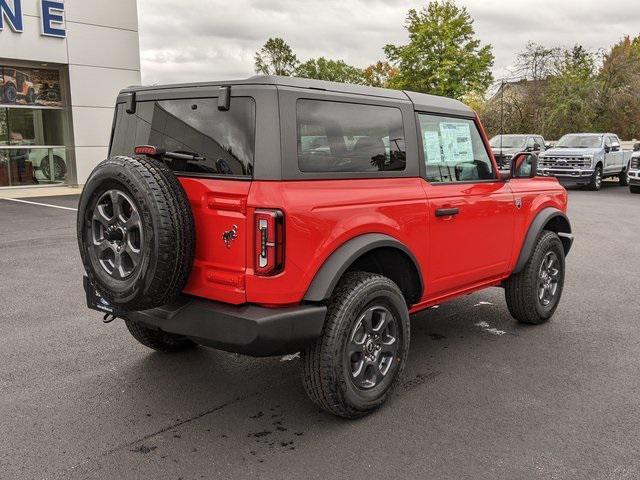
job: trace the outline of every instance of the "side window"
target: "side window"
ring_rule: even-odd
[[[526,144],[526,148],[531,148],[531,150],[534,146],[534,145],[536,142],[534,138],[535,137],[528,137],[527,140]]]
[[[496,179],[494,168],[477,127],[472,120],[453,118],[424,114],[418,114],[426,166],[426,179],[433,183],[447,183]]]
[[[540,150],[543,151],[545,150],[545,142],[543,138],[541,137],[537,137],[536,140],[536,144],[537,142],[540,147]]]
[[[401,111],[398,108],[347,103],[300,99],[297,103],[297,126],[298,164],[301,172],[351,172],[404,171],[406,166],[404,131]]]
[[[610,147],[612,146],[611,137],[609,136],[605,136],[605,147]]]

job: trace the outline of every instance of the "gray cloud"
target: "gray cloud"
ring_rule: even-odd
[[[281,36],[292,46],[301,60],[322,55],[342,59],[351,64],[363,67],[383,58],[382,47],[388,43],[405,43],[408,36],[402,26],[409,8],[419,8],[426,3],[410,0],[237,0],[232,2],[219,0],[139,0],[140,34],[144,83],[163,83],[219,79],[242,78],[253,75],[253,55],[269,37]],[[483,43],[493,44],[496,60],[494,72],[498,78],[507,74],[507,67],[513,63],[516,54],[529,40],[551,46],[569,46],[579,43],[592,50],[607,48],[625,35],[640,35],[640,4],[635,0],[619,0],[605,4],[597,0],[570,1],[544,0],[535,1],[515,0],[461,0],[475,20],[476,33]]]

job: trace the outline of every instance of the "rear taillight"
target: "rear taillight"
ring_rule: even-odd
[[[256,210],[255,215],[255,273],[258,275],[274,275],[282,271],[284,264],[284,216],[282,212],[278,210]]]

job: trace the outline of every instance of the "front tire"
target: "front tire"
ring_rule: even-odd
[[[193,348],[198,345],[185,337],[149,328],[135,321],[125,319],[125,323],[130,333],[138,342],[147,347],[154,350],[165,353],[173,353]]]
[[[562,242],[556,233],[544,230],[541,235],[528,262],[522,271],[511,276],[505,283],[505,290],[507,305],[512,316],[521,323],[534,324],[544,323],[552,317],[556,310],[563,292],[565,272],[565,254]]]
[[[388,278],[375,274],[363,272],[351,272],[344,276],[331,298],[323,332],[319,339],[302,352],[303,384],[308,395],[313,402],[325,411],[344,418],[357,418],[365,415],[381,406],[389,396],[398,382],[406,363],[409,348],[410,326],[407,304],[398,286]]]
[[[591,178],[591,180],[587,188],[592,191],[598,191],[602,188],[603,174],[603,170],[601,165],[597,165],[595,170]]]

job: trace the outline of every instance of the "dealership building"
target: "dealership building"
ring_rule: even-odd
[[[127,86],[141,83],[136,0],[0,0],[0,189],[30,186],[83,184],[95,165],[106,157],[113,118],[113,108],[118,91]]]

